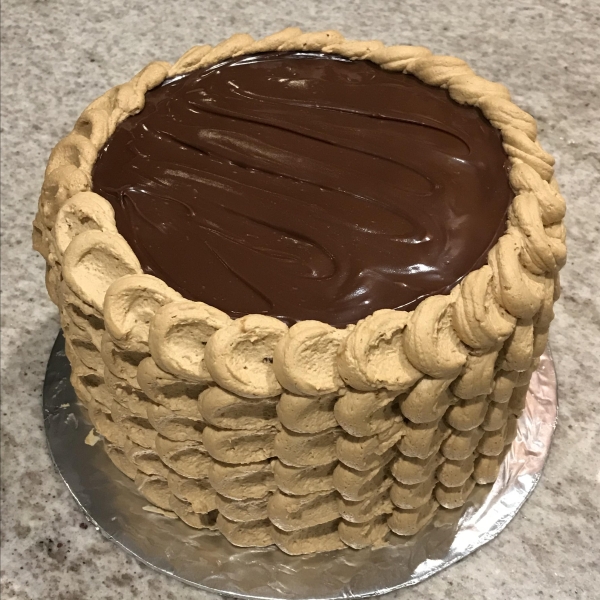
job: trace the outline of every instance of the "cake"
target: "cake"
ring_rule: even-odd
[[[559,288],[558,273],[565,261],[564,203],[554,178],[553,159],[538,145],[535,119],[512,103],[505,87],[477,76],[463,61],[414,46],[386,46],[376,41],[348,41],[335,31],[307,33],[291,27],[261,40],[238,34],[214,47],[195,46],[174,63],[156,62],[94,101],[50,154],[32,240],[47,262],[46,289],[59,309],[73,386],[110,458],[151,504],[197,529],[217,529],[236,547],[276,545],[289,555],[379,546],[398,536],[414,536],[441,510],[461,507],[477,485],[493,483],[515,434],[531,377],[544,350]]]

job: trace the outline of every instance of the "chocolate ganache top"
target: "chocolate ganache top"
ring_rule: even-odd
[[[354,322],[381,308],[413,309],[425,296],[447,292],[468,273],[484,264],[488,251],[505,229],[506,212],[513,196],[507,177],[508,163],[499,134],[477,108],[456,104],[443,89],[426,85],[411,75],[384,71],[373,63],[314,53],[266,53],[240,57],[178,77],[147,93],[145,109],[121,123],[99,154],[93,173],[93,190],[110,201],[115,210],[117,226],[138,257],[145,272],[156,275],[188,299],[206,302],[236,317],[252,312],[273,315],[289,323],[312,318],[338,326]]]

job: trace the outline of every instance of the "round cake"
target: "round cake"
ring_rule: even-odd
[[[73,386],[110,458],[152,505],[196,528],[218,529],[234,546],[277,546],[289,555],[378,546],[398,536],[415,535],[441,510],[461,507],[477,485],[493,483],[516,432],[531,376],[544,349],[559,292],[558,273],[565,261],[564,203],[553,175],[553,160],[538,144],[535,120],[512,103],[505,87],[477,76],[461,59],[433,55],[427,48],[345,40],[338,32],[304,33],[292,27],[261,40],[238,34],[216,46],[195,46],[173,65],[158,61],[92,103],[50,155],[34,228],[34,246],[47,260],[47,289],[60,311]]]

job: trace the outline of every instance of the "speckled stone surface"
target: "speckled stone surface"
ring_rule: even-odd
[[[146,1],[3,0],[2,7],[2,523],[1,598],[7,599],[105,600],[137,598],[184,600],[211,596],[156,573],[132,560],[86,523],[52,466],[43,434],[40,397],[46,360],[58,329],[57,313],[43,289],[43,260],[30,249],[30,229],[48,153],[89,102],[110,87],[130,78],[141,66],[154,59],[173,60],[196,42],[215,43],[239,30],[259,37],[293,24],[311,30],[336,27],[350,37],[426,45],[435,51],[464,58],[483,76],[506,83],[518,103],[538,119],[542,143],[557,159],[558,178],[568,202],[569,260],[562,277],[564,290],[550,336],[559,375],[560,421],[544,477],[530,500],[502,535],[469,558],[412,589],[393,594],[389,598],[518,600],[532,598],[591,599],[599,597],[600,547],[600,368],[600,141],[598,119],[600,4],[595,0],[506,0],[491,3],[484,0],[319,1],[307,0],[232,2],[225,0]]]

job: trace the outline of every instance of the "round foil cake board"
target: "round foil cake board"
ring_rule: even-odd
[[[518,433],[501,467],[499,477],[493,485],[479,486],[461,509],[440,510],[428,526],[412,538],[391,537],[391,545],[382,548],[357,551],[350,549],[299,557],[288,556],[275,547],[248,549],[233,547],[218,533],[191,529],[181,521],[150,512],[148,503],[136,490],[132,482],[113,465],[99,444],[91,447],[84,442],[91,428],[85,409],[78,402],[69,381],[70,367],[64,351],[64,337],[59,333],[49,359],[43,392],[44,423],[51,455],[62,478],[89,521],[109,539],[147,565],[193,586],[215,593],[242,598],[265,599],[349,599],[383,594],[418,583],[467,556],[499,534],[514,517],[536,486],[548,454],[557,416],[556,376],[550,352],[541,357],[540,366],[532,378],[524,413],[518,422]]]

